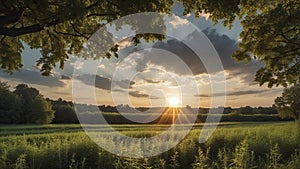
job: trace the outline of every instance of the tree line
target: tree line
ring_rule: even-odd
[[[40,91],[25,84],[18,84],[13,91],[10,91],[10,87],[7,82],[0,82],[0,123],[11,124],[22,124],[26,123],[35,124],[64,123],[79,123],[75,110],[74,105],[71,101],[66,101],[60,98],[56,100],[49,99],[40,94]],[[274,119],[277,121],[281,119],[269,116],[279,114],[280,117],[286,120],[295,119],[299,119],[299,101],[298,96],[299,86],[292,86],[294,87],[284,89],[282,96],[276,98],[273,107],[252,107],[248,106],[237,108],[225,107],[223,113],[225,115],[223,119],[228,119],[230,122],[234,117],[234,121],[238,121],[245,116],[246,121],[252,119],[258,121],[263,118],[267,121]],[[86,116],[82,119],[93,119],[96,114],[94,112],[98,111],[103,112],[108,112],[108,114],[103,114],[108,121],[112,121],[114,123],[121,123],[125,121],[121,117],[116,118],[119,112],[135,113],[139,111],[143,112],[148,110],[149,108],[144,107],[134,108],[127,105],[119,105],[115,106],[105,105],[98,105],[76,104],[77,111],[80,112],[80,116]],[[203,121],[206,117],[206,115],[210,109],[219,109],[217,108],[192,108],[187,105],[186,108],[192,111],[197,111],[200,121]],[[160,108],[150,108],[154,111],[162,109]],[[249,115],[254,115],[258,117],[250,117]],[[115,121],[120,118],[120,121]]]
[[[24,43],[34,49],[40,50],[42,55],[36,62],[43,76],[49,76],[53,68],[59,63],[62,69],[70,54],[76,55],[82,51],[84,44],[96,31],[107,23],[126,15],[143,12],[155,12],[171,14],[174,4],[174,0],[158,1],[123,1],[113,2],[109,0],[73,1],[74,0],[56,1],[43,0],[43,1],[1,1],[0,12],[0,37],[1,41],[0,50],[0,68],[11,73],[22,68],[22,59],[21,55],[24,50]],[[299,109],[300,59],[299,55],[300,39],[300,17],[299,12],[300,0],[289,0],[267,1],[261,0],[235,1],[221,0],[217,1],[201,0],[188,1],[178,0],[183,5],[184,10],[181,14],[186,16],[192,14],[199,18],[204,13],[209,14],[209,18],[215,23],[221,22],[225,26],[231,27],[236,19],[239,19],[243,29],[239,36],[239,49],[231,56],[237,61],[243,61],[260,60],[265,65],[256,72],[255,79],[261,86],[267,83],[268,87],[281,86],[286,88],[283,94],[275,100],[274,106],[282,117],[291,117],[299,120]],[[114,36],[108,32],[98,41],[106,50],[95,52],[83,56],[93,58],[118,56],[118,44],[110,45]],[[21,100],[23,107],[14,107],[12,112],[26,109],[26,102],[31,103],[44,101],[39,94],[32,100],[24,101],[24,97],[14,92],[6,95],[6,99],[15,99],[14,105]],[[164,35],[149,33],[134,35],[131,40],[135,46],[143,40],[153,42],[165,39]],[[159,27],[162,31],[166,30],[165,25],[160,18],[147,21],[148,27]],[[139,23],[134,21],[129,23],[134,33],[140,30]],[[125,25],[120,24],[115,29]],[[20,98],[16,100],[15,93]],[[2,111],[9,112],[6,108]]]
[[[7,82],[0,82],[0,123],[11,124],[21,124],[25,123],[36,124],[62,123],[78,123],[77,117],[75,111],[73,107],[69,102],[65,102],[61,100],[53,101],[47,98],[40,94],[40,91],[25,84],[21,84],[17,85],[13,91],[8,90],[10,87]]]

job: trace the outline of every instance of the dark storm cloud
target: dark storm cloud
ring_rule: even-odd
[[[244,95],[259,94],[264,93],[270,91],[268,90],[247,90],[243,91],[239,91],[226,93],[226,96],[240,96]],[[199,94],[201,95],[193,95],[196,97],[213,97],[209,95],[203,94]],[[212,95],[216,97],[219,96],[224,96],[224,93],[215,93],[217,94]]]
[[[51,76],[45,77],[47,76],[41,76],[41,73],[37,71],[31,70],[22,69],[19,71],[15,71],[12,75],[5,73],[2,70],[0,73],[0,77],[8,79],[12,79],[18,81],[20,81],[26,83],[40,85],[51,87],[64,87],[65,85],[65,83],[61,81],[60,82],[60,78]]]

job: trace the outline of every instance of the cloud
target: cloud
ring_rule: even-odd
[[[111,80],[108,78],[102,77],[98,75],[94,76],[96,75],[84,74],[86,75],[77,76],[76,79],[79,80],[88,85],[94,86],[100,89],[106,90],[110,90],[111,88]]]
[[[107,67],[103,64],[100,64],[98,67],[98,68],[105,69]]]
[[[122,89],[117,88],[112,90],[114,92],[118,92],[125,93],[126,91]]]
[[[128,80],[114,81],[112,82],[110,78],[103,77],[98,75],[94,76],[96,75],[84,74],[86,75],[77,76],[76,79],[79,80],[88,85],[94,86],[97,88],[110,91],[111,89],[112,91],[112,86],[115,87],[119,87],[123,89],[131,89],[135,82]],[[115,91],[118,90],[114,88],[113,90]]]
[[[170,40],[156,42],[153,46],[154,49],[140,53],[141,57],[133,57],[131,61],[136,68],[136,72],[141,72],[146,71],[149,65],[155,65],[164,67],[168,72],[173,72],[179,75],[188,75],[192,73],[194,75],[207,74],[205,66],[209,67],[214,65],[204,65],[200,59],[183,41],[179,41],[175,39],[168,39]],[[207,37],[210,41],[216,50],[218,54],[223,65],[224,70],[229,74],[228,78],[231,78],[239,76],[241,78],[241,82],[250,85],[257,84],[253,82],[255,73],[259,68],[263,66],[263,63],[254,60],[247,64],[244,62],[238,63],[231,57],[234,52],[238,49],[238,41],[231,39],[227,36],[218,34],[215,29],[206,29],[202,31]],[[198,32],[193,32],[186,37],[184,41],[188,42],[193,40],[193,38],[200,38]],[[221,67],[214,70],[216,71],[221,71]],[[201,48],[201,44],[199,44],[199,48]],[[204,48],[201,50],[209,50]],[[202,42],[201,38],[199,42]]]
[[[170,21],[169,22],[172,26],[176,28],[177,27],[181,25],[184,25],[189,23],[190,22],[186,19],[184,19],[178,16],[175,16],[173,17],[174,19]]]
[[[192,73],[195,75],[207,73],[205,66],[212,66],[210,65],[204,65],[200,59],[183,41],[179,41],[175,39],[168,39],[170,40],[156,42],[153,46],[154,50],[149,51],[143,53],[143,57],[135,58],[136,65],[136,69],[139,73],[146,69],[147,65],[152,64],[162,66],[166,68],[167,70],[175,73],[181,75],[186,75]],[[217,34],[215,29],[209,29],[202,31],[208,38],[212,43],[219,55],[221,60],[224,65],[225,69],[230,67],[236,64],[234,60],[230,57],[237,48],[237,44],[236,41],[231,39],[225,35],[221,35]],[[207,41],[203,41],[203,37],[199,37],[199,35],[197,32],[193,32],[186,37],[184,41],[192,41],[193,39],[200,38],[200,42],[204,43]],[[201,44],[199,44],[199,48],[201,48]],[[160,51],[155,49],[162,49]],[[202,50],[208,50],[207,48]]]
[[[150,95],[141,93],[138,91],[129,91],[129,95],[130,95],[134,97],[141,98],[145,98],[150,97],[148,96]]]
[[[206,19],[204,20],[209,20],[209,17],[212,15],[210,13],[206,13],[203,11],[199,12],[198,12],[197,16],[198,14],[198,16],[203,17]]]
[[[161,97],[159,97],[151,95],[150,98],[151,99],[156,100],[157,99],[161,99]]]
[[[130,91],[127,93],[131,96],[138,98],[148,98],[149,96],[148,94],[145,94],[138,91]],[[112,90],[114,91],[112,92],[116,92],[125,93],[129,90],[125,90],[117,88]],[[159,99],[159,97],[154,96],[150,96],[150,100],[151,99]]]
[[[231,92],[226,95],[231,96],[237,96],[246,95],[255,94],[259,94],[269,91],[267,90],[247,90],[245,91],[241,91]]]
[[[119,49],[121,49],[131,46],[132,44],[131,40],[127,38],[127,39],[122,40],[117,43],[117,44],[119,47]]]
[[[149,60],[150,63],[162,66],[166,68],[169,71],[176,73],[180,75],[186,75],[191,73],[196,74],[206,73],[205,67],[204,66],[199,57],[186,45],[184,43],[174,39],[172,39],[165,42],[158,42],[152,47],[159,49],[165,50],[170,52],[174,55],[166,55],[166,53],[160,52],[153,52],[148,54],[150,59]]]
[[[70,65],[73,66],[74,69],[81,69],[82,68],[84,63],[82,62],[71,62]]]
[[[61,79],[64,80],[70,80],[72,78],[70,77],[65,75],[61,75]]]
[[[204,94],[201,94],[197,95],[193,95],[196,97],[211,97],[211,96]]]
[[[110,90],[111,88],[111,80],[108,78],[103,77],[96,75],[95,82],[95,87],[106,90]]]
[[[12,79],[18,81],[20,81],[26,83],[40,85],[51,87],[64,87],[65,85],[65,83],[61,81],[60,82],[60,78],[52,76],[47,76],[49,77],[43,76],[41,76],[40,72],[32,70],[22,69],[19,71],[15,71],[12,75],[5,73],[2,71],[0,71],[0,77],[8,79]]]
[[[150,95],[142,93],[138,91],[130,91],[127,93],[131,96],[138,98],[148,98],[149,96]],[[128,91],[121,89],[113,89],[114,92],[118,92],[125,93]],[[159,99],[158,97],[154,96],[150,96],[151,97],[149,98],[155,99]]]
[[[268,90],[246,90],[244,91],[238,91],[226,93],[226,95],[227,96],[239,96],[246,95],[259,94],[264,93],[270,91]],[[197,95],[193,95],[196,97],[213,97],[210,95],[204,94],[201,94]],[[219,96],[224,96],[225,94],[225,93],[217,93],[212,96],[216,97]]]
[[[131,89],[132,87],[135,83],[134,81],[126,80],[122,80],[120,81],[115,81],[114,83],[115,85],[120,87],[124,89]]]
[[[156,80],[146,79],[144,80],[148,83],[156,84],[160,83],[164,83],[164,81],[160,80]]]

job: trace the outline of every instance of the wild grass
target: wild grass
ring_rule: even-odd
[[[200,144],[198,141],[202,125],[195,125],[193,130],[174,148],[166,152],[154,157],[137,159],[120,157],[110,153],[100,148],[84,133],[79,125],[15,126],[0,126],[0,168],[7,169],[45,169],[49,168],[58,169],[85,169],[104,168],[108,169],[115,168],[141,168],[145,169],[162,168],[195,168],[193,169],[210,168],[216,169],[225,168],[239,169],[254,168],[270,168],[274,169],[281,168],[290,169],[299,167],[299,125],[293,121],[286,123],[277,123],[263,124],[259,123],[251,124],[236,123],[222,124],[205,143]],[[163,125],[154,126],[144,125],[115,125],[123,134],[139,137],[148,137],[156,134],[157,130],[162,130],[168,127]],[[96,127],[92,125],[89,127]]]

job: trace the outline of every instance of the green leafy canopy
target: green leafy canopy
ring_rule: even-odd
[[[97,30],[102,27],[104,23],[107,23],[120,17],[135,13],[150,11],[155,11],[159,12],[170,13],[173,1],[169,0],[163,1],[156,0],[147,2],[136,0],[132,1],[126,0],[119,1],[109,0],[83,0],[38,0],[40,1],[30,0],[26,1],[20,0],[13,0],[9,1],[1,1],[0,10],[0,64],[1,68],[6,70],[11,73],[15,70],[19,70],[22,66],[21,54],[24,49],[23,41],[28,44],[31,48],[40,49],[42,56],[37,62],[37,66],[41,66],[41,71],[43,75],[50,75],[51,71],[59,61],[61,69],[68,58],[68,54],[77,54],[82,48],[82,44]],[[146,35],[143,37],[136,37],[135,41],[139,41],[140,38],[153,39],[157,38],[161,40],[161,35]],[[105,56],[109,57],[117,52],[115,45]],[[112,35],[107,35],[107,39],[112,39]],[[104,39],[102,44],[107,44]]]
[[[295,119],[299,119],[300,110],[299,107],[299,103],[300,85],[296,85],[289,88],[285,88],[282,94],[282,96],[276,98],[273,106],[276,108],[282,118],[288,118],[290,117]]]
[[[41,0],[37,1],[33,0],[24,1],[20,0],[12,0],[8,1],[1,1],[0,10],[0,67],[10,72],[20,69],[22,65],[21,53],[24,49],[23,42],[27,43],[31,48],[40,49],[43,57],[37,60],[37,65],[41,67],[41,71],[43,75],[49,75],[58,62],[63,69],[64,62],[68,59],[68,54],[76,54],[82,49],[82,45],[92,34],[106,23],[126,15],[141,12],[155,12],[170,13],[174,2],[171,0],[166,0],[162,1],[158,0],[147,1],[133,0],[89,0],[85,1],[81,0]],[[233,56],[237,61],[256,59],[264,62],[265,66],[258,70],[255,80],[262,85],[267,82],[269,87],[276,85],[288,86],[290,84],[299,84],[300,62],[299,63],[300,30],[299,25],[300,21],[299,4],[299,0],[272,0],[268,1],[262,0],[202,0],[188,1],[178,0],[186,8],[183,14],[194,13],[197,17],[203,12],[210,14],[210,19],[215,22],[221,21],[226,26],[231,26],[233,22],[237,17],[240,19],[243,30],[240,35],[239,50],[236,51]],[[161,35],[145,34],[131,38],[135,45],[143,38],[147,40],[155,40],[165,38]],[[110,47],[110,51],[103,56],[110,57],[117,54],[118,46]],[[105,39],[102,44],[106,44]]]

